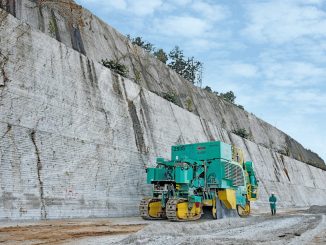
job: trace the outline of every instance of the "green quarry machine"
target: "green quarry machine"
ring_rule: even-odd
[[[171,160],[166,160],[162,158],[157,158],[157,166],[154,168],[147,168],[147,183],[152,185],[152,197],[142,199],[139,208],[141,217],[145,219],[168,219],[172,221],[187,221],[196,220],[207,214],[215,219],[237,215],[244,218],[250,214],[250,202],[257,199],[258,182],[255,175],[253,163],[249,161],[244,161],[242,150],[228,144],[218,141],[214,142],[210,142],[172,146],[171,153]]]

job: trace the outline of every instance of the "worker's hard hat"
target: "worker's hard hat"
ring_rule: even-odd
[[[271,195],[274,195],[276,193],[272,192],[271,191]]]

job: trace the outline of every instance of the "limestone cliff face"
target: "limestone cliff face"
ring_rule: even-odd
[[[98,62],[102,59],[115,59],[126,65],[129,69],[130,78],[144,88],[160,95],[173,92],[178,96],[177,105],[189,110],[206,121],[212,122],[229,131],[244,128],[250,133],[252,141],[273,150],[306,163],[326,169],[324,161],[316,154],[306,149],[299,143],[281,131],[251,114],[213,95],[194,86],[179,76],[172,70],[142,49],[133,45],[122,35],[88,11],[77,5],[73,1],[63,0],[50,1],[46,0],[0,0],[1,7],[9,12],[17,18],[27,23],[34,29],[38,29],[91,59],[94,62]]]
[[[37,219],[79,217],[107,217],[137,215],[139,199],[149,194],[150,189],[145,180],[145,168],[153,164],[156,156],[169,157],[171,144],[218,140],[234,144],[245,150],[246,159],[254,160],[260,184],[260,200],[252,207],[260,211],[268,209],[267,196],[270,191],[276,191],[282,207],[306,206],[326,203],[326,172],[303,162],[324,163],[315,155],[307,151],[299,144],[277,129],[249,114],[192,86],[142,50],[129,44],[125,38],[86,11],[73,4],[61,1],[59,5],[41,1],[2,1],[0,11],[0,219]],[[98,63],[100,58],[121,57],[126,64],[141,70],[142,78],[138,81],[121,77]],[[194,101],[193,113],[165,100],[156,94],[173,89],[180,94],[180,106],[188,96]],[[229,130],[239,126],[251,130],[253,140],[249,141],[232,134]],[[51,25],[52,31],[48,34],[48,21],[54,17],[57,23]],[[287,147],[290,156],[278,153]],[[66,15],[81,17],[69,19]],[[302,162],[293,157],[301,158]]]

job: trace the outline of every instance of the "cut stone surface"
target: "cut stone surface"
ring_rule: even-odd
[[[326,205],[326,171],[301,162],[308,159],[314,159],[321,164],[322,160],[274,127],[224,101],[220,100],[189,84],[144,51],[132,46],[122,36],[93,16],[87,32],[86,23],[80,30],[83,43],[77,42],[78,48],[68,45],[70,33],[61,31],[59,41],[40,31],[38,19],[40,8],[34,8],[37,1],[23,1],[20,7],[16,4],[16,15],[20,20],[0,8],[0,200],[0,220],[27,219],[45,219],[89,217],[113,217],[138,215],[139,200],[150,193],[150,186],[146,184],[145,168],[153,165],[157,156],[169,158],[172,144],[219,140],[236,145],[244,150],[246,159],[254,161],[260,185],[259,201],[255,202],[252,208],[261,211],[268,210],[268,195],[272,190],[277,194],[279,207],[305,207],[313,205]],[[104,46],[107,51],[126,54],[132,53],[127,47],[143,53],[139,56],[132,56],[149,65],[144,71],[142,81],[148,82],[138,84],[130,78],[123,78],[98,63],[105,50],[98,51]],[[156,94],[171,85],[179,94],[181,99],[191,95],[195,106],[194,113],[167,101]],[[232,125],[249,128],[254,140],[249,141],[231,133]],[[107,45],[97,45],[93,38],[100,33],[106,35],[114,33]],[[57,5],[42,5],[43,17],[52,10],[57,19]],[[292,144],[290,157],[276,152]],[[82,18],[91,18],[92,14],[80,9]],[[159,81],[154,76],[146,77],[149,71],[156,71]],[[117,43],[115,47],[110,47],[109,43],[113,40]],[[87,38],[87,33],[94,31],[94,36]],[[302,161],[294,160],[301,155]],[[57,25],[67,25],[58,21]]]
[[[204,120],[211,122],[229,131],[245,128],[250,134],[251,140],[256,143],[288,156],[326,170],[325,162],[316,154],[306,149],[299,143],[281,131],[251,114],[221,99],[214,95],[192,85],[140,47],[131,44],[126,37],[121,34],[88,11],[70,0],[56,0],[52,1],[44,0],[9,0],[1,0],[1,7],[29,25],[34,29],[38,29],[53,38],[85,55],[95,63],[99,62],[103,59],[113,59],[125,64],[129,71],[129,77],[142,87],[159,95],[175,93],[178,105],[189,110]]]

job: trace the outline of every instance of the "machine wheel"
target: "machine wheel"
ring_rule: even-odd
[[[241,205],[237,205],[237,212],[240,217],[248,217],[250,213],[250,202],[247,202],[245,206],[245,207],[244,209]]]

